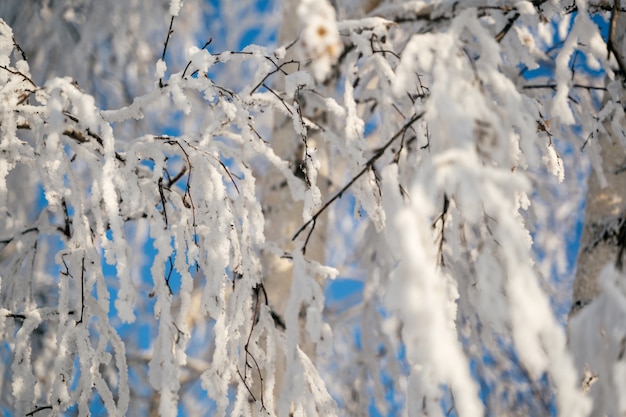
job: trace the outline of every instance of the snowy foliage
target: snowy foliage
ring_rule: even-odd
[[[570,343],[577,347],[574,351],[576,361],[583,366],[584,373],[581,377],[585,391],[589,391],[596,405],[593,416],[614,416],[623,415],[626,410],[626,405],[623,394],[626,390],[626,371],[623,359],[626,348],[626,301],[623,274],[611,266],[607,266],[599,278],[599,283],[602,290],[601,295],[593,301],[572,318],[570,325]],[[606,374],[609,378],[598,378]]]
[[[278,8],[264,9],[250,1],[203,4],[199,1],[97,1],[13,2],[0,3],[0,257],[1,410],[12,415],[146,415],[150,414],[306,416],[365,415],[374,407],[384,415],[434,416],[533,415],[587,416],[593,410],[565,339],[559,278],[566,274],[567,231],[580,204],[581,146],[601,173],[598,133],[608,130],[625,145],[623,76],[597,23],[611,20],[612,7],[577,1],[391,1],[373,2],[283,1],[283,17],[293,36],[274,44],[259,22],[277,22]],[[580,335],[591,333],[588,317],[601,318],[614,338],[611,354],[623,356],[625,328],[609,324],[626,310],[626,291],[613,270],[600,280],[606,294],[574,319]],[[595,413],[623,414],[626,377],[621,366],[605,370],[615,377],[592,390],[605,407]],[[352,277],[362,282],[362,291],[344,300],[326,299],[329,282]],[[269,276],[270,256],[286,265],[289,281]],[[238,46],[256,33],[258,45]],[[584,344],[600,356],[603,347]]]

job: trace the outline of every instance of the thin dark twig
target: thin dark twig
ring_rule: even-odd
[[[614,0],[613,10],[612,8],[610,23],[609,26],[609,32],[607,44],[607,60],[612,52],[614,55],[622,75],[622,77],[626,77],[626,63],[624,58],[617,49],[615,43],[615,38],[617,22],[621,8],[620,4],[620,0]]]
[[[619,223],[617,235],[617,245],[619,249],[618,252],[616,261],[615,266],[618,271],[623,271],[623,258],[624,252],[626,248],[626,219],[622,218]]]
[[[281,68],[286,64],[295,63],[298,65],[298,70],[300,70],[300,61],[294,60],[288,61],[280,65],[271,57],[267,55],[262,56],[271,63],[276,69],[281,72],[285,75],[289,74]],[[248,51],[226,51],[230,54],[235,55],[244,55],[251,56],[255,53]],[[219,57],[219,53],[214,55]]]
[[[253,126],[250,122],[248,125],[248,126],[251,130],[257,137],[259,139],[265,143],[265,144],[269,144],[269,142],[262,137],[259,133]]]
[[[85,306],[84,282],[85,276],[85,258],[84,254],[82,259],[81,274],[81,310],[80,319],[76,322],[76,326],[77,325],[83,322],[83,318]]]
[[[382,45],[379,49],[375,48],[374,43],[375,41],[379,40],[378,36],[374,33],[372,33],[372,35],[369,40],[370,40],[370,47],[373,54],[376,53],[382,53],[383,57],[387,58],[386,57],[385,54],[389,53],[399,60],[400,60],[400,56],[392,50],[388,50],[382,49]],[[381,43],[384,43],[384,35],[382,39],[380,39]]]
[[[187,178],[185,193],[185,198],[183,198],[183,203],[188,196],[189,201],[192,211],[192,225],[194,232],[194,243],[198,246],[198,239],[196,218],[195,205],[191,193],[190,186],[192,171],[193,167],[190,160],[189,155],[180,142],[176,140],[165,137],[154,137],[157,139],[165,139],[167,144],[176,145],[180,148],[183,153],[186,160],[189,171]]]
[[[178,174],[177,174],[172,178],[169,179],[167,186],[168,189],[173,185],[180,180],[187,171],[187,167],[188,166],[184,165]]]
[[[578,57],[580,54],[581,53],[577,50],[576,50],[571,61],[570,70],[571,68],[571,80],[572,82],[575,78],[576,72],[576,64]]]
[[[170,22],[168,31],[166,39],[164,43],[164,46],[162,51],[161,60],[164,61],[168,44],[172,33],[174,33],[172,29],[175,16],[172,16]],[[162,88],[164,87],[163,80],[162,76],[159,80],[159,87]]]
[[[163,177],[160,177],[158,181],[158,188],[160,196],[162,206],[163,214],[165,225],[165,229],[169,228],[168,227],[168,220],[166,206],[166,200],[164,195],[163,186]]]
[[[30,417],[34,415],[36,413],[47,409],[51,409],[54,408],[50,405],[45,405],[47,406],[43,406],[35,408],[35,409],[30,412],[25,414],[25,417]]]
[[[63,265],[64,265],[65,269],[65,271],[60,271],[61,275],[66,276],[68,276],[73,279],[73,277],[70,272],[69,270],[69,266],[67,264],[65,260],[65,256],[69,255],[66,253],[64,253],[61,257]]]
[[[403,136],[406,131],[417,121],[422,118],[425,112],[421,112],[416,114],[397,132],[381,147],[373,155],[366,163],[364,167],[343,187],[330,199],[305,223],[297,230],[292,239],[295,240],[309,225],[313,225],[308,237],[307,238],[307,242],[311,234],[316,222],[319,217],[333,202],[342,197],[342,196],[355,182],[373,166],[375,162],[383,156],[386,150],[394,141]],[[305,247],[303,247],[303,252],[305,251]]]
[[[535,85],[525,86],[522,88],[527,89],[532,89],[549,88],[553,90],[556,90],[557,86],[556,84],[547,84],[545,85]],[[606,90],[605,88],[601,87],[596,87],[576,84],[572,86],[578,88],[583,88],[589,90]],[[578,100],[574,98],[570,93],[568,96],[568,100],[569,100],[576,104],[580,104]]]
[[[21,76],[24,80],[28,81],[29,83],[37,89],[39,88],[34,82],[31,78],[24,74],[20,71],[16,70],[13,70],[6,66],[2,65],[0,65],[0,69],[1,68],[10,73]]]
[[[169,271],[166,277],[165,276],[165,281],[169,291],[170,295],[174,295],[170,285],[170,281],[172,274],[174,270],[174,264],[173,259],[171,254],[168,259],[169,263]]]
[[[299,71],[300,67],[300,62],[295,60],[288,61],[281,64],[280,65],[269,56],[265,55],[264,57],[273,64],[276,69],[285,75],[288,75],[286,71],[281,68],[285,65],[292,63],[296,63],[298,67],[297,67]]]
[[[238,194],[240,194],[239,188],[238,187],[230,171],[222,161],[216,157],[213,156],[216,161],[220,164],[226,173],[229,177]]]
[[[308,233],[303,246],[302,251],[303,254],[306,254],[306,248],[308,244],[313,232],[316,225],[316,218],[313,218],[312,221],[312,225]],[[297,233],[295,237],[294,235],[294,239],[297,235]],[[300,232],[299,230],[298,233]]]
[[[254,363],[260,380],[260,399],[262,408],[265,409],[264,400],[263,381],[263,377],[260,368],[256,359],[249,350],[250,343],[252,334],[255,328],[256,320],[260,313],[260,299],[259,292],[257,289],[256,294],[256,298],[255,302],[254,315],[250,331],[248,335],[247,341],[245,346],[246,358],[246,365],[248,362],[248,357],[250,357]],[[267,295],[264,288],[263,284],[259,284],[260,288],[262,288],[267,304]]]
[[[450,394],[451,402],[450,408],[448,410],[446,414],[446,417],[449,417],[451,413],[451,412],[456,410],[456,407],[454,395],[453,391],[449,388],[448,389]]]
[[[598,134],[598,129],[597,129],[594,131],[590,132],[580,149],[582,153],[583,150],[584,152],[585,147],[586,147],[590,140],[595,138],[596,134]]]
[[[540,85],[534,84],[536,85],[527,85],[523,86],[523,89],[555,89],[557,88],[557,84],[538,84]],[[594,90],[607,91],[606,87],[600,86],[595,86],[580,84],[574,84],[573,83],[572,88],[578,88],[590,90]]]
[[[190,59],[185,67],[181,77],[183,79],[185,79],[185,76],[188,69],[192,62]],[[192,76],[197,73],[197,71],[193,73],[192,72]]]
[[[266,88],[269,91],[276,97],[279,99],[290,115],[293,115],[293,113],[291,109],[289,108],[284,99],[279,96],[276,92],[264,83],[261,85]]]
[[[288,50],[292,47],[298,42],[300,35],[299,33],[298,36],[289,44],[285,47],[285,50]]]
[[[441,221],[441,232],[439,238],[438,248],[439,256],[439,263],[441,267],[445,267],[445,263],[443,250],[443,246],[445,242],[445,228],[446,216],[448,212],[450,200],[445,192],[444,194],[443,206],[442,211],[432,224],[432,227],[435,228],[437,223]]]
[[[257,89],[261,87],[270,76],[278,72],[282,72],[283,74],[287,75],[285,71],[283,69],[284,66],[294,63],[299,64],[299,61],[291,60],[290,61],[284,62],[276,67],[275,69],[266,74],[260,82],[251,90],[250,94],[254,93]],[[269,60],[273,63],[271,59]]]
[[[166,39],[164,43],[164,47],[162,51],[161,60],[164,60],[167,48],[171,35],[173,32],[172,28],[175,16],[172,16],[170,22],[168,31]]]
[[[85,143],[89,142],[89,138],[93,139],[102,147],[104,147],[102,137],[97,134],[93,132],[88,128],[85,129],[85,134],[81,131],[69,128],[66,128],[62,134],[74,140],[79,143]],[[64,110],[63,115],[80,126],[80,121],[77,117]],[[17,128],[20,129],[31,130],[32,128],[28,122],[18,123]],[[119,153],[115,150],[115,158],[119,161],[123,163],[125,162],[125,158]]]
[[[19,234],[24,235],[28,233],[35,232],[39,233],[39,228],[37,227],[31,227],[19,232]],[[6,244],[10,243],[14,240],[16,236],[14,235],[9,238],[1,240],[0,239],[0,244]]]
[[[257,286],[263,294],[264,295],[264,299],[265,301],[264,303],[267,307],[269,304],[268,295],[264,286],[261,282]],[[258,291],[257,292],[258,294]]]
[[[237,185],[233,174],[221,160],[217,157],[210,153],[203,151],[199,149],[195,146],[185,141],[187,146],[212,158],[219,163],[230,179],[234,187],[238,194],[240,194],[240,191]],[[177,144],[181,147],[189,165],[189,175],[191,175],[191,165],[188,154],[184,150],[180,144],[176,141],[166,136],[159,136],[154,138],[164,140],[168,143],[172,145]],[[168,188],[174,183],[180,179],[186,171],[186,166],[174,178],[169,181]],[[192,207],[194,207],[189,188],[190,186],[190,178],[188,175],[187,188],[187,192],[188,192]],[[196,226],[195,215],[195,211],[193,212],[194,232]]]
[[[240,194],[240,191],[235,181],[234,177],[240,178],[237,176],[232,174],[232,173],[227,167],[219,158],[212,154],[205,151],[203,151],[199,149],[195,146],[185,141],[186,144],[193,149],[206,155],[212,158],[219,163],[221,167],[222,167],[230,179],[234,187],[238,194]],[[182,175],[182,171],[181,173],[178,175]]]
[[[182,74],[181,78],[184,79],[187,71],[192,62],[190,59],[187,64]],[[202,46],[201,50],[203,50],[212,43],[212,37]]]
[[[240,378],[242,381],[245,387],[248,391],[250,396],[251,396],[252,400],[256,402],[257,401],[255,396],[246,382],[244,377],[239,370],[240,369],[237,369],[237,373]]]
[[[299,101],[300,94],[302,87],[300,84],[297,88],[294,99],[294,102],[299,119],[300,124],[302,128],[301,139],[303,143],[304,149],[304,154],[303,159],[300,163],[301,165],[301,169],[304,175],[304,179],[308,187],[312,186],[308,173],[307,162],[312,160],[311,154],[309,153],[309,149],[306,132],[307,130],[306,125],[303,118],[302,111],[302,107]]]
[[[500,43],[513,26],[514,24],[520,16],[520,13],[516,12],[508,21],[507,23],[504,27],[495,37],[496,42]]]
[[[21,47],[17,42],[14,36],[13,35],[12,39],[14,46],[20,53],[24,61],[27,61],[27,59],[26,55],[24,51]]]
[[[71,239],[71,231],[70,227],[71,223],[71,218],[70,220],[67,204],[65,198],[63,198],[61,204],[62,202],[62,206],[64,214],[64,226],[58,229],[65,235],[67,239]]]
[[[267,293],[262,283],[260,283],[254,288],[255,298],[254,312],[252,322],[245,346],[244,347],[245,355],[244,374],[242,375],[238,368],[237,371],[238,374],[253,400],[257,401],[246,380],[247,376],[247,366],[253,367],[249,364],[249,359],[251,359],[259,376],[260,386],[260,399],[262,410],[265,410],[263,382],[264,381],[259,364],[254,355],[249,350],[252,334],[255,328],[256,322],[260,312],[260,293],[262,292],[264,296],[266,306],[268,302]]]
[[[212,36],[202,47],[201,49],[204,49],[208,47],[212,42]]]
[[[261,409],[264,410],[266,409],[264,402],[263,387],[263,377],[261,373],[260,367],[256,359],[253,355],[249,354],[249,352],[246,347],[246,353],[252,360],[253,361],[257,371],[259,375],[260,383],[260,395]]]
[[[607,4],[609,2],[598,2],[598,4],[589,5],[589,9],[590,13],[596,13],[599,11],[611,11],[614,7]],[[566,7],[566,14],[571,14],[577,12],[578,8],[576,4],[570,4],[572,6]],[[619,10],[626,13],[626,8],[620,7]],[[548,0],[543,0],[544,2]]]

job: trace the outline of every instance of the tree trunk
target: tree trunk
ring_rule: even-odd
[[[581,241],[568,326],[570,346],[582,375],[581,388],[592,396],[594,403],[593,416],[624,415],[626,408],[623,398],[626,387],[626,365],[624,354],[626,343],[626,278],[623,272],[623,253],[626,236],[626,160],[623,109],[617,108],[611,111],[598,132],[592,132],[588,145],[592,146],[591,157],[599,156],[588,181],[584,225]],[[624,66],[626,55],[626,13],[614,12],[610,25],[612,34],[609,39],[612,62],[616,62],[621,70],[615,75],[615,80],[607,79],[608,93],[622,97],[610,97],[614,103],[626,103],[626,96],[623,83],[625,79]]]

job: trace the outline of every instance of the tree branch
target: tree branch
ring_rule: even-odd
[[[614,55],[623,78],[626,78],[626,63],[624,57],[620,53],[617,48],[615,44],[616,28],[619,15],[621,7],[620,4],[620,0],[614,0],[613,8],[611,12],[611,17],[609,27],[609,31],[607,43],[607,59],[609,58],[611,53]]]
[[[35,409],[30,412],[25,414],[25,417],[30,417],[34,415],[36,413],[47,409],[51,409],[54,408],[50,405],[45,405],[47,406],[43,406],[35,408]]]
[[[165,56],[167,48],[171,35],[173,32],[172,28],[175,16],[172,16],[170,22],[168,31],[167,35],[162,52],[161,59],[163,61],[165,61]],[[162,76],[159,80],[159,87],[162,88],[166,85],[163,84],[163,79]]]
[[[333,202],[342,197],[343,194],[362,176],[370,169],[378,159],[383,156],[387,148],[395,141],[399,138],[417,121],[423,117],[424,112],[416,114],[395,134],[380,148],[376,150],[373,156],[368,160],[363,168],[339,191],[329,200],[312,216],[310,220],[305,223],[297,230],[292,239],[293,242],[310,224],[312,226],[308,234],[301,252],[305,253],[306,249],[306,245],[314,229],[316,222],[319,217]]]
[[[500,43],[513,26],[514,24],[520,16],[520,13],[516,12],[508,21],[507,23],[504,27],[495,37],[496,42]]]
[[[17,70],[13,70],[6,66],[2,65],[0,65],[0,69],[1,68],[10,73],[21,76],[22,78],[28,82],[37,89],[39,88],[30,77],[27,76],[21,72]]]

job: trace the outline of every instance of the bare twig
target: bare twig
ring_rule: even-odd
[[[607,43],[607,60],[612,52],[617,62],[619,68],[621,72],[622,76],[626,78],[626,64],[624,56],[623,57],[615,44],[616,29],[617,23],[621,7],[620,4],[621,0],[614,0],[613,8],[611,12],[611,17],[609,25],[609,31]]]
[[[194,233],[194,243],[198,246],[198,239],[196,218],[195,205],[191,194],[190,185],[191,178],[192,172],[193,167],[190,160],[189,155],[182,145],[178,140],[171,139],[168,137],[154,137],[157,139],[164,139],[166,144],[175,145],[179,147],[183,153],[186,160],[189,171],[187,179],[183,201],[185,203],[187,197],[189,200],[189,204],[192,210],[192,225]]]
[[[30,412],[25,414],[25,417],[30,417],[34,415],[36,413],[47,409],[51,409],[54,408],[50,405],[45,405],[47,406],[43,406],[35,408],[35,409]]]
[[[14,47],[19,51],[24,61],[27,61],[27,59],[26,55],[24,51],[21,47],[17,42],[14,36],[13,37],[12,39]]]
[[[256,398],[246,380],[247,374],[247,366],[253,367],[249,364],[249,359],[253,362],[255,369],[258,373],[260,386],[260,399],[262,410],[265,410],[263,382],[264,382],[263,376],[259,365],[254,355],[249,350],[252,334],[255,328],[255,325],[260,312],[260,293],[264,294],[265,304],[266,306],[268,303],[267,293],[262,283],[260,283],[254,288],[255,300],[254,312],[252,322],[245,346],[244,347],[245,355],[244,374],[242,375],[238,368],[237,372],[244,385],[248,391],[252,399],[256,402]]]
[[[71,228],[70,228],[72,221],[70,218],[67,205],[65,198],[63,198],[61,202],[62,203],[62,207],[64,214],[64,226],[59,228],[60,231],[65,235],[68,240],[72,238],[71,232]]]
[[[158,181],[158,188],[162,206],[162,214],[164,219],[165,225],[165,229],[169,228],[168,227],[168,220],[166,206],[166,200],[164,195],[163,186],[163,177],[160,177]]]
[[[187,171],[187,167],[185,164],[181,169],[178,174],[176,174],[173,178],[169,178],[167,186],[168,189],[173,185],[180,180]]]
[[[444,193],[443,207],[442,211],[432,224],[432,227],[435,228],[438,222],[441,222],[441,232],[439,238],[438,246],[439,264],[441,267],[445,267],[445,263],[443,251],[443,246],[445,242],[445,227],[446,217],[449,207],[449,200],[448,195]]]
[[[406,131],[417,121],[422,118],[425,112],[421,112],[416,114],[395,134],[381,147],[377,149],[373,156],[368,160],[363,168],[343,187],[330,199],[312,216],[310,220],[305,223],[297,230],[292,239],[295,240],[310,224],[312,226],[308,234],[304,245],[301,251],[304,253],[306,249],[306,245],[314,229],[317,220],[332,203],[338,199],[364,174],[371,169],[375,162],[383,156],[386,150],[394,141],[403,136]]]
[[[553,89],[553,90],[557,88],[557,84],[538,84],[533,85],[526,85],[522,87],[525,89]],[[580,84],[575,84],[571,86],[574,88],[579,88],[583,89],[592,90],[607,91],[606,87],[600,86],[596,86]]]
[[[379,37],[374,33],[373,32],[370,38],[370,47],[372,51],[372,53],[382,53],[383,57],[386,57],[385,54],[390,54],[399,60],[400,60],[400,56],[398,54],[391,50],[386,49],[378,48],[375,47],[374,42],[379,40]],[[381,44],[385,42],[385,36],[383,36],[380,40]]]
[[[265,81],[272,75],[278,72],[281,72],[286,75],[288,74],[283,70],[284,65],[285,66],[291,64],[297,64],[299,68],[299,61],[293,60],[288,61],[284,62],[279,65],[275,63],[269,58],[268,58],[276,67],[275,69],[266,74],[256,86],[251,90],[250,94],[254,93],[257,89],[264,85]]]
[[[91,131],[91,129],[87,128],[84,133],[79,130],[68,128],[63,131],[62,134],[80,143],[86,143],[90,141],[89,137],[94,140],[102,147],[104,147],[102,137],[95,133]],[[68,112],[64,111],[63,114],[75,123],[80,124],[79,119]],[[24,122],[17,125],[17,128],[20,129],[31,130],[30,123]],[[119,153],[115,150],[115,158],[121,162],[125,162],[125,158]]]
[[[10,73],[21,76],[24,80],[28,81],[29,83],[37,89],[39,88],[34,82],[31,78],[24,74],[20,71],[16,70],[13,70],[6,66],[2,65],[0,65],[0,69],[1,68]]]
[[[513,26],[514,24],[520,16],[520,13],[516,12],[508,21],[507,23],[504,27],[495,37],[496,42],[500,43]]]
[[[172,274],[174,270],[174,266],[173,255],[168,256],[169,267],[169,271],[166,277],[165,278],[164,276],[166,285],[168,288],[170,296],[174,294],[170,285],[170,281]]]
[[[76,322],[76,326],[77,325],[83,322],[83,318],[85,306],[85,305],[84,282],[86,269],[85,271],[85,257],[83,254],[81,269],[81,283],[80,281],[81,289],[81,308],[80,319]]]
[[[282,99],[278,93],[277,93],[271,88],[264,83],[261,85],[264,87],[276,97],[279,99],[287,111],[290,115],[293,115],[293,113],[286,103],[283,98]]]
[[[167,35],[162,52],[161,59],[163,61],[165,61],[165,56],[167,48],[171,35],[173,32],[172,28],[175,16],[172,16],[170,22],[168,31]],[[159,87],[162,88],[164,87],[163,80],[162,76],[159,80]]]
[[[187,71],[192,62],[190,59],[187,64],[182,74],[181,78],[184,79]],[[211,38],[202,46],[201,50],[207,48],[212,42],[212,38]]]
[[[28,233],[35,232],[39,233],[39,228],[37,227],[31,227],[19,232],[19,234],[24,235]],[[9,238],[1,240],[0,239],[0,244],[6,244],[10,243],[15,239],[16,235],[14,235]]]
[[[240,194],[239,188],[238,187],[235,181],[231,172],[230,171],[222,161],[216,157],[212,155],[211,155],[221,166],[229,177],[238,194]]]

